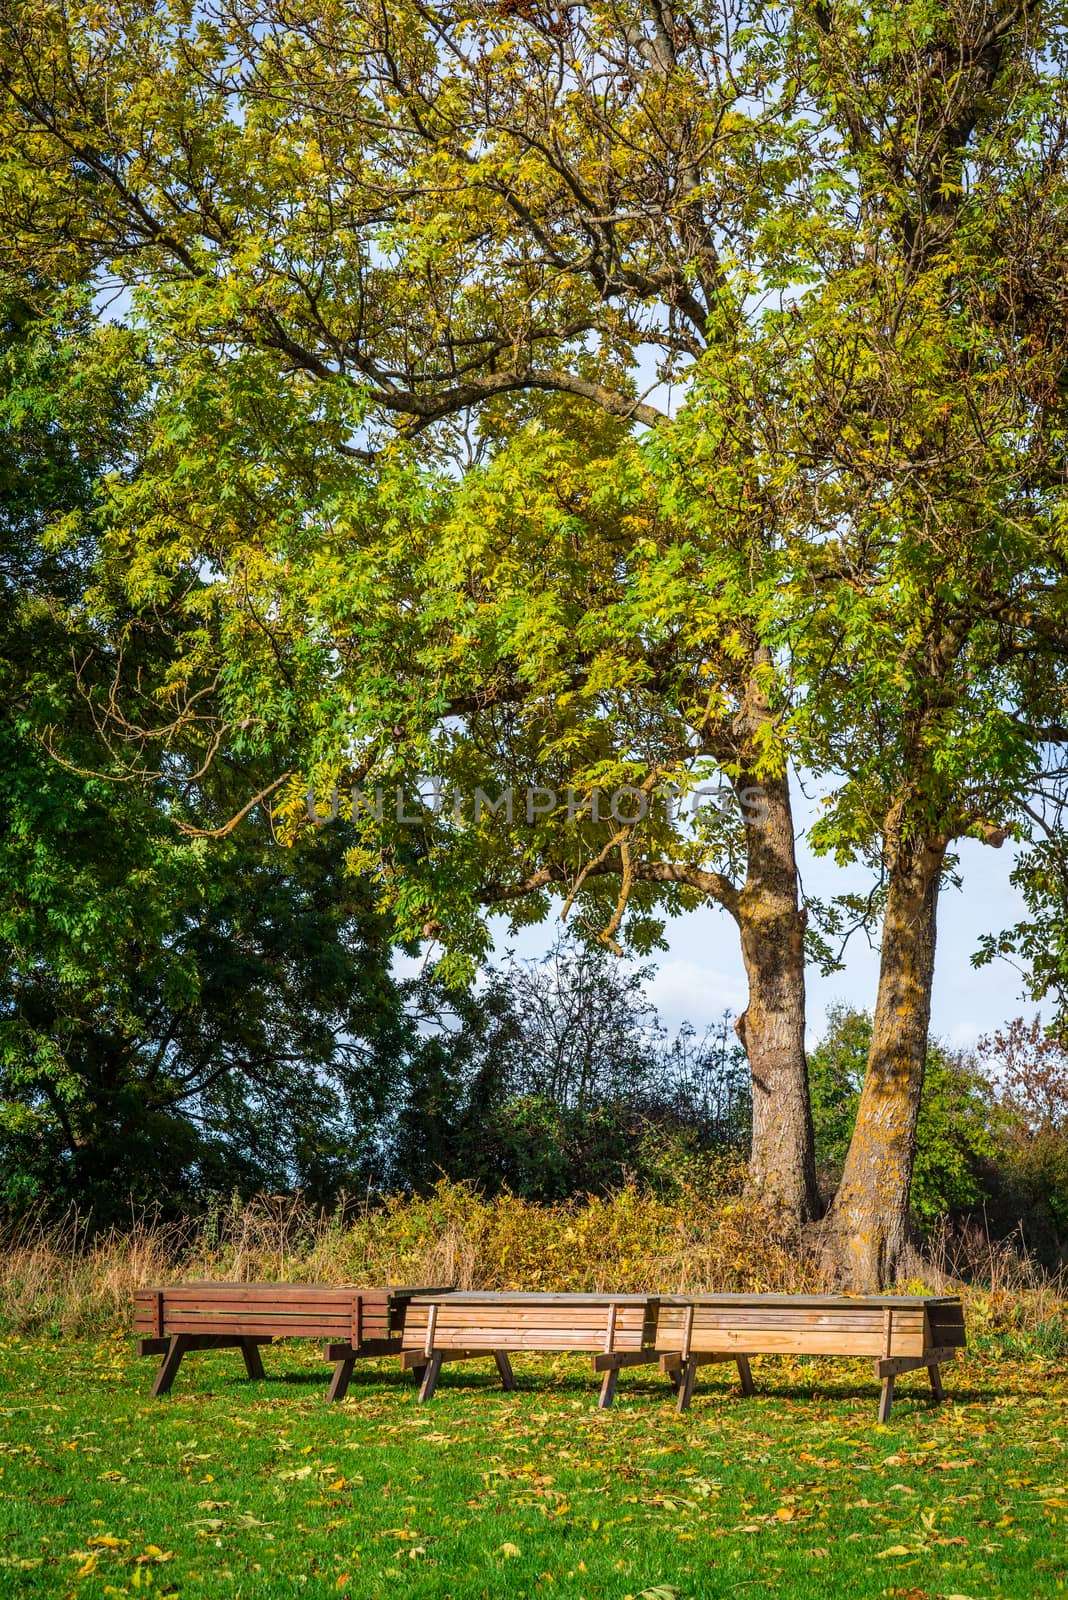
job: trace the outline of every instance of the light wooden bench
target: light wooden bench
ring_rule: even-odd
[[[962,1305],[958,1297],[853,1296],[790,1296],[725,1294],[661,1297],[656,1339],[662,1369],[675,1379],[679,1411],[690,1405],[698,1367],[712,1362],[736,1361],[744,1393],[754,1393],[749,1358],[755,1355],[794,1353],[833,1356],[872,1356],[881,1386],[878,1419],[884,1423],[890,1415],[896,1376],[926,1367],[936,1403],[944,1397],[939,1368],[967,1344]]]
[[[413,1287],[359,1287],[289,1283],[260,1284],[207,1282],[135,1290],[135,1329],[139,1356],[162,1356],[151,1393],[156,1397],[169,1392],[185,1354],[203,1349],[239,1348],[250,1378],[261,1379],[265,1376],[260,1349],[277,1339],[294,1338],[323,1340],[325,1361],[335,1364],[326,1399],[337,1402],[345,1396],[357,1358],[396,1355],[402,1351],[405,1310],[412,1296],[423,1291]]]
[[[447,1295],[419,1294],[408,1303],[404,1327],[402,1366],[423,1370],[419,1398],[423,1403],[433,1396],[443,1362],[493,1357],[505,1389],[515,1388],[509,1356],[517,1351],[592,1352],[594,1371],[603,1375],[598,1405],[604,1409],[612,1404],[621,1367],[656,1362],[656,1298],[642,1295],[506,1293],[455,1291]]]

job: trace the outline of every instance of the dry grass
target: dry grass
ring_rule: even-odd
[[[441,1183],[427,1197],[393,1197],[327,1214],[292,1197],[264,1197],[176,1225],[146,1215],[133,1219],[128,1228],[90,1237],[76,1216],[61,1224],[26,1223],[0,1241],[0,1325],[12,1332],[96,1333],[128,1326],[133,1288],[166,1281],[187,1280],[451,1283],[464,1288],[526,1288],[552,1290],[812,1292],[822,1288],[814,1255],[795,1240],[777,1235],[766,1215],[736,1197],[664,1201],[627,1187],[607,1197],[542,1206],[505,1194],[487,1202],[465,1185]],[[901,1285],[915,1292],[965,1292],[972,1326],[1030,1336],[1064,1347],[1065,1283],[1045,1277],[1022,1251],[973,1229],[936,1237],[928,1255],[910,1260]]]

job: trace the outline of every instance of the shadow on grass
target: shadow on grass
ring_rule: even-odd
[[[810,1382],[793,1373],[776,1378],[773,1368],[763,1370],[758,1360],[753,1364],[756,1393],[750,1400],[740,1393],[735,1376],[699,1375],[693,1403],[696,1410],[711,1402],[746,1408],[779,1401],[825,1407],[837,1404],[877,1405],[879,1382],[863,1375],[817,1376]],[[283,1398],[286,1392],[316,1390],[325,1395],[331,1372],[330,1364],[272,1370],[265,1350],[266,1378],[250,1379],[240,1370],[229,1370],[214,1362],[199,1371],[191,1364],[181,1388],[207,1398],[225,1392]],[[595,1406],[600,1379],[588,1373],[519,1365],[513,1353],[517,1393],[552,1400],[584,1400]],[[443,1366],[438,1385],[437,1401],[449,1395],[482,1392],[506,1398],[490,1357],[485,1367],[466,1362]],[[355,1368],[348,1393],[349,1400],[367,1393],[382,1395],[393,1392],[414,1402],[419,1384],[412,1373],[369,1365]],[[623,1373],[616,1396],[617,1405],[631,1398],[674,1404],[675,1390],[666,1377],[654,1371]],[[924,1374],[916,1372],[897,1384],[893,1414],[937,1409]],[[970,1382],[965,1388],[954,1384],[951,1370],[944,1371],[945,1403],[987,1403],[999,1393],[996,1382],[983,1389]],[[437,1400],[431,1399],[427,1409],[432,1411]]]

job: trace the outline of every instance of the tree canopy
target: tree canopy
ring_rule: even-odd
[[[358,807],[349,858],[403,938],[442,938],[455,976],[485,956],[487,909],[541,918],[553,894],[600,941],[652,949],[666,914],[710,898],[736,922],[750,991],[739,1029],[753,1075],[753,1183],[794,1222],[814,1218],[819,1206],[804,1044],[806,921],[796,863],[791,764],[817,773],[829,799],[816,844],[873,866],[883,946],[865,1086],[825,1239],[838,1270],[857,1285],[889,1277],[906,1236],[928,1036],[939,893],[959,838],[1022,835],[1059,774],[1065,640],[1066,14],[1059,3],[793,4],[520,4],[198,5],[147,0],[133,8],[4,6],[2,135],[14,158],[0,176],[16,256],[123,296],[152,373],[134,472],[113,474],[99,527],[126,604],[172,618],[167,672],[125,731],[136,750],[177,744],[210,765],[224,748],[249,764],[238,811],[272,794],[291,840],[308,828],[304,795],[442,781],[469,809]],[[690,792],[713,773],[733,802],[684,820],[660,791]],[[511,789],[556,797],[510,823],[476,797]],[[635,809],[594,814],[597,792],[624,789]]]

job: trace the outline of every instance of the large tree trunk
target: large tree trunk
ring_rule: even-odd
[[[937,904],[945,843],[920,838],[898,847],[891,865],[883,930],[878,995],[866,1074],[857,1119],[839,1188],[823,1227],[824,1260],[844,1286],[855,1292],[875,1292],[890,1283],[909,1237],[909,1197],[916,1144],[916,1130],[925,1070],[935,952]]]
[[[735,908],[748,982],[748,1007],[736,1026],[750,1063],[753,1099],[753,1133],[750,1171],[753,1190],[786,1221],[803,1223],[819,1215],[804,1036],[805,1022],[804,912],[799,908],[795,841],[788,780],[784,777],[739,784],[746,824],[748,864],[745,884]],[[761,814],[744,804],[746,789],[762,796]]]

